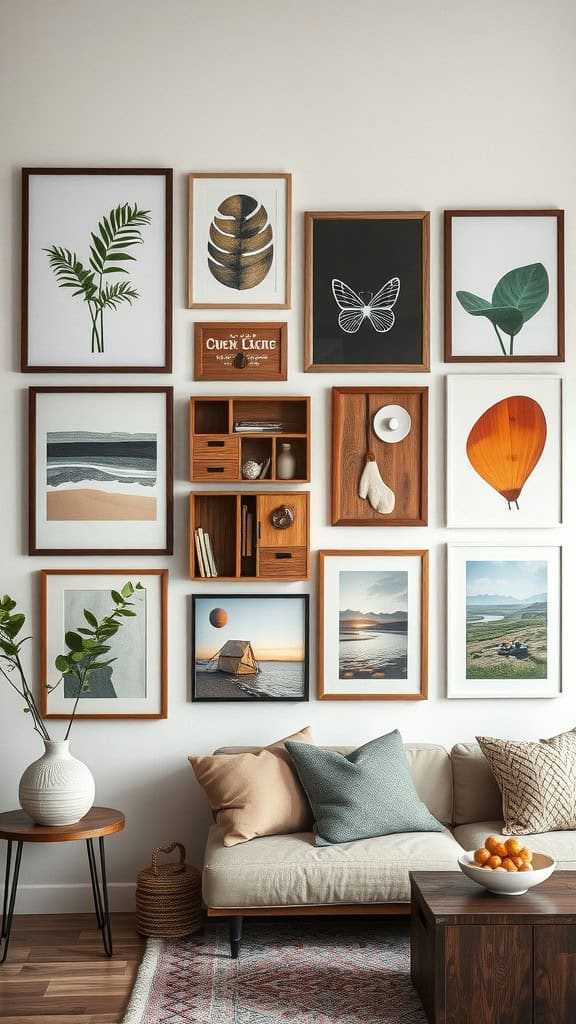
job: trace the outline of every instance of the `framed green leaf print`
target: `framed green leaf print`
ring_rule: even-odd
[[[449,210],[444,213],[445,245],[445,361],[450,362],[564,362],[564,213],[560,209],[538,210]]]
[[[172,340],[172,170],[162,169],[24,168],[22,178],[22,371],[42,372],[170,372]]]

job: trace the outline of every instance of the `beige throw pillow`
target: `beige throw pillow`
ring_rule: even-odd
[[[551,738],[538,741],[516,741],[477,737],[478,742],[488,762],[502,793],[504,820],[504,834],[517,835],[576,829],[576,729]]]
[[[313,822],[312,814],[308,801],[282,739],[256,753],[244,753],[233,755],[189,756],[198,781],[205,791],[217,823],[224,831],[224,846],[232,846],[260,836],[311,831]],[[286,739],[304,743],[315,744],[309,726]]]

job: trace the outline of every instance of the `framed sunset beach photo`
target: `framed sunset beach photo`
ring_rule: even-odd
[[[320,551],[319,556],[319,624],[318,699],[347,700],[419,700],[427,698],[428,551]]]
[[[307,701],[309,694],[309,595],[226,595],[192,598],[192,701]]]

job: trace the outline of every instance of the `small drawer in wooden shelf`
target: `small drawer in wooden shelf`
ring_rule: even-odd
[[[310,573],[309,527],[309,492],[196,492],[190,495],[190,578],[195,579],[215,578],[228,581],[265,579],[292,580],[308,580]]]
[[[242,482],[248,485],[261,482],[305,483],[310,481],[310,399],[306,396],[203,398],[192,397],[190,404],[190,479],[195,483],[212,479],[225,482]],[[243,469],[248,463],[250,476],[243,477]],[[216,454],[214,460],[205,458],[206,452]]]

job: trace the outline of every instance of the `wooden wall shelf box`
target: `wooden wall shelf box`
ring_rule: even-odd
[[[241,482],[249,485],[280,481],[277,472],[277,459],[283,443],[289,443],[296,460],[295,476],[289,480],[281,480],[282,484],[310,482],[310,397],[220,397],[192,397],[190,403],[190,479],[194,482]],[[242,478],[242,466],[248,461],[265,464],[269,461],[264,477],[251,480]],[[273,424],[281,425],[281,429],[235,431],[236,423]]]
[[[190,495],[190,578],[197,580],[204,578],[201,572],[195,544],[195,529],[200,528],[209,535],[218,575],[210,578],[229,581],[270,580],[307,580],[310,574],[309,515],[309,492],[215,492],[196,492]],[[284,530],[273,525],[272,514],[284,504],[290,509],[295,520]]]

